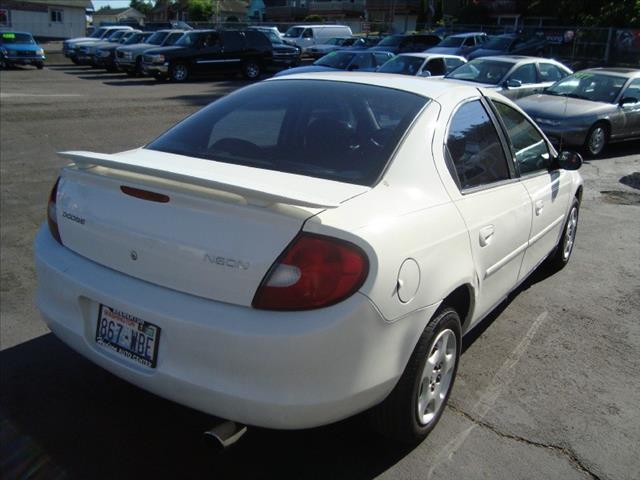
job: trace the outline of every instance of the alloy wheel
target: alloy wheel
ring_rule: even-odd
[[[422,373],[421,382],[418,390],[417,413],[418,420],[421,425],[427,425],[436,418],[443,405],[452,384],[453,374],[457,360],[457,341],[455,333],[450,329],[446,329],[439,333],[431,345],[427,359]]]

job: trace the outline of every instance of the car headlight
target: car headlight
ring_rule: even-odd
[[[152,62],[155,63],[164,63],[165,61],[165,56],[161,54],[156,54],[158,55],[152,55],[151,58]]]
[[[36,50],[36,55],[44,55],[44,50],[41,48]]]
[[[123,52],[123,58],[130,59],[132,59],[132,52],[126,51],[127,52]]]
[[[108,57],[110,54],[111,53],[107,50],[101,50],[98,52],[100,57]]]
[[[4,55],[7,55],[8,53],[8,51],[4,48],[0,48],[0,53]]]

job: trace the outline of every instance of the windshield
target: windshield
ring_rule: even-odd
[[[428,101],[426,97],[394,89],[362,84],[321,80],[280,80],[259,83],[237,91],[216,101],[171,129],[145,148],[153,150],[246,166],[370,186],[376,183],[400,140],[414,119]]]
[[[404,37],[400,35],[392,35],[386,37],[379,42],[377,46],[399,46],[402,41]]]
[[[164,44],[166,46],[171,46],[176,44],[178,40],[182,37],[183,33],[181,32],[174,32],[169,35]]]
[[[162,31],[157,31],[159,32],[155,32],[151,37],[150,36],[146,43],[148,43],[154,45],[161,45],[169,33],[170,32]]]
[[[284,43],[280,37],[279,35],[272,31],[261,31],[262,33],[266,35],[272,44],[282,44]]]
[[[207,33],[195,32],[190,33],[185,33],[176,41],[174,45],[179,46],[184,46],[188,47],[197,44],[198,40]]]
[[[108,40],[111,42],[118,42],[127,32],[123,30],[118,30],[120,31],[117,31],[110,36]]]
[[[441,41],[437,46],[440,47],[460,47],[464,41],[466,37],[450,36]]]
[[[133,44],[140,43],[142,39],[143,39],[145,34],[141,33],[134,33],[134,34],[128,37],[124,43],[124,45],[129,45]]]
[[[399,55],[386,62],[378,71],[384,73],[392,73],[408,75],[416,75],[418,72],[425,59],[423,58],[405,55]]]
[[[30,34],[20,33],[15,33],[10,32],[6,33],[2,33],[0,37],[0,44],[34,44],[36,43],[33,38]]]
[[[509,46],[510,46],[514,39],[510,37],[497,36],[490,39],[484,44],[483,48],[497,50],[508,50]]]
[[[291,27],[286,31],[287,32],[283,35],[288,38],[299,38],[302,33],[304,29],[303,27]]]
[[[446,78],[456,79],[488,84],[497,85],[512,67],[512,63],[502,61],[485,59],[477,59],[459,67],[455,70],[447,75]]]
[[[331,52],[318,60],[313,64],[316,65],[338,69],[345,70],[348,66],[356,53],[348,52]]]
[[[626,81],[625,77],[587,72],[579,72],[556,82],[544,92],[548,94],[588,100],[598,102],[614,103]]]
[[[102,38],[103,36],[107,31],[108,30],[104,28],[100,28],[96,30],[88,37],[91,38]]]

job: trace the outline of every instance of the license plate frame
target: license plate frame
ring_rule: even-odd
[[[130,314],[106,305],[100,304],[96,324],[95,341],[97,345],[110,350],[129,360],[150,368],[156,368],[158,357],[159,343],[161,332],[161,327]]]

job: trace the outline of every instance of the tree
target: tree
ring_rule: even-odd
[[[213,6],[211,0],[190,0],[187,7],[188,15],[190,21],[206,21],[210,20],[213,12]]]
[[[130,0],[130,7],[133,8],[146,15],[150,14],[154,6],[153,2],[150,0]]]
[[[581,26],[618,27],[636,28],[640,26],[640,0],[518,0],[518,9],[521,14],[531,16],[556,16],[561,24]]]
[[[324,22],[324,17],[320,16],[322,15],[314,14],[312,14],[305,17],[304,22]]]

